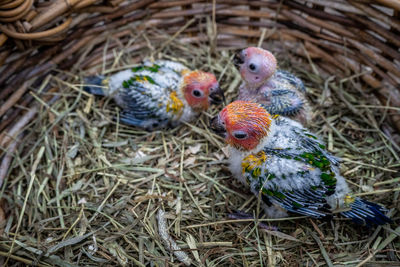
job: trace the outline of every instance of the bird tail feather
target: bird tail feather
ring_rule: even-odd
[[[169,121],[160,121],[159,119],[153,118],[146,116],[146,112],[144,111],[137,111],[133,112],[127,111],[122,111],[119,115],[119,121],[124,124],[131,126],[143,128],[149,131],[167,126],[168,122]]]
[[[84,78],[84,82],[85,84],[83,88],[85,91],[91,94],[96,95],[102,96],[106,96],[106,94],[103,89],[104,89],[104,85],[105,77],[101,75],[95,75],[97,76],[92,76]]]
[[[341,213],[344,217],[352,219],[356,223],[362,225],[370,226],[375,225],[382,225],[393,221],[385,215],[386,209],[380,205],[367,201],[360,198],[356,198],[354,202],[350,204],[350,210],[342,212]]]

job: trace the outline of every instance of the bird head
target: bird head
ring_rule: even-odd
[[[207,110],[210,104],[220,104],[225,101],[225,98],[223,92],[219,86],[215,76],[213,74],[201,71],[190,71],[184,75],[183,80],[183,85],[182,90],[185,98],[191,108],[197,111],[203,111]]]
[[[234,60],[234,64],[239,71],[242,77],[249,87],[257,88],[261,85],[275,73],[277,67],[277,63],[276,59],[273,54],[266,50],[260,48],[254,47],[248,47],[248,48],[241,50],[235,54]]]
[[[271,122],[271,116],[261,105],[253,102],[245,101],[235,101],[226,106],[218,115],[211,120],[210,127],[216,133],[225,138],[225,141],[230,145],[240,150],[249,151],[255,149],[264,137],[268,136],[268,134]]]

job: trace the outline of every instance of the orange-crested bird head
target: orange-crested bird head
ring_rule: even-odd
[[[261,48],[253,47],[249,47],[242,50],[235,54],[234,63],[241,75],[241,76],[249,86],[253,88],[257,88],[261,85],[272,76],[275,72],[277,67],[277,63],[276,59],[273,54],[268,51]]]
[[[218,134],[225,138],[226,142],[230,145],[240,150],[248,151],[256,148],[263,138],[267,136],[271,122],[271,116],[261,105],[253,102],[245,101],[235,101],[226,106],[218,115],[212,119],[210,127]]]
[[[213,74],[201,71],[195,70],[197,71],[190,71],[184,74],[182,90],[185,98],[191,108],[197,111],[203,111],[207,110],[210,104],[219,104],[226,99],[225,98],[223,92],[220,88],[215,76]]]

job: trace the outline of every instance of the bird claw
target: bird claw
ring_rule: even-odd
[[[254,216],[252,215],[239,210],[236,210],[232,213],[228,213],[228,218],[237,220],[246,219],[253,219],[255,220]],[[274,226],[270,226],[265,224],[261,222],[257,225],[261,228],[270,231],[278,231],[278,227]]]

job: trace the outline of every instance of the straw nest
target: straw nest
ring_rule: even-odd
[[[145,31],[132,39],[137,42],[145,42],[146,46],[133,51],[113,40],[108,40],[103,50],[112,45],[115,56],[111,59],[104,59],[85,72],[79,71],[89,54],[83,54],[71,72],[58,72],[33,85],[41,95],[32,93],[37,103],[33,117],[21,143],[2,192],[0,256],[11,266],[30,264],[40,266],[94,266],[103,265],[172,266],[192,263],[197,266],[305,266],[338,265],[353,266],[385,264],[389,266],[399,266],[400,242],[394,239],[400,234],[400,228],[389,225],[372,229],[359,227],[347,220],[337,219],[329,222],[293,217],[276,220],[233,220],[226,217],[230,210],[242,210],[255,215],[261,214],[257,200],[233,179],[227,167],[227,158],[222,140],[207,129],[209,118],[217,113],[220,108],[214,108],[194,122],[171,130],[148,132],[119,124],[113,118],[118,116],[118,107],[109,99],[94,97],[82,91],[82,76],[100,71],[106,75],[132,66],[143,56],[176,60],[192,67],[215,73],[230,102],[235,99],[241,79],[231,62],[232,50],[213,50],[213,38],[195,45],[179,42],[159,31]],[[291,70],[304,80],[314,112],[311,129],[325,140],[330,151],[343,158],[342,172],[356,194],[386,206],[395,222],[398,223],[399,196],[398,175],[400,169],[398,147],[391,133],[382,131],[382,123],[390,107],[383,107],[362,90],[357,74],[341,80],[330,78],[310,60],[306,61],[294,56],[279,43],[270,43],[268,48],[276,54],[281,68]],[[182,251],[170,251],[173,241]],[[47,87],[61,89],[58,91],[40,91]],[[276,231],[268,229],[267,225],[279,227]],[[158,44],[148,40],[158,37]]]

